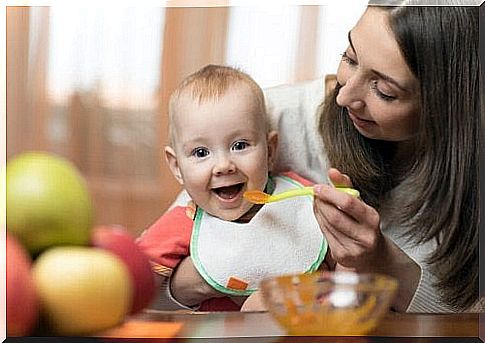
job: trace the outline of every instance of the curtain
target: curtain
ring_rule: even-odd
[[[208,63],[233,65],[247,71],[263,88],[319,78],[335,72],[341,53],[347,44],[345,36],[366,4],[359,0],[359,5],[353,6],[353,12],[332,4],[327,6],[227,6],[227,1],[213,7],[120,7],[110,6],[102,7],[77,5],[44,7],[7,6],[7,159],[31,149],[48,151],[63,156],[75,163],[87,181],[96,210],[96,224],[122,224],[137,235],[168,208],[181,188],[169,172],[162,155],[163,147],[167,142],[167,102],[172,91],[183,78]]]

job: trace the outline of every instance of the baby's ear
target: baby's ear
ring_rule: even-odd
[[[182,185],[184,184],[183,180],[179,166],[176,154],[173,148],[167,145],[164,149],[166,161],[172,173],[179,183]]]
[[[268,156],[268,167],[269,171],[272,171],[274,165],[276,160],[277,151],[278,143],[278,132],[273,130],[274,131],[270,131],[267,135]]]

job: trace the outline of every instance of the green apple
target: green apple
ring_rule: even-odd
[[[13,235],[17,237],[31,254],[35,255],[51,246],[68,244],[79,245],[88,245],[93,214],[91,199],[84,180],[73,164],[63,158],[43,152],[28,152],[19,155],[11,160],[7,161],[6,170],[6,190],[7,228]]]
[[[33,274],[44,315],[53,333],[66,336],[91,334],[111,327],[121,323],[130,310],[131,306],[133,287],[129,270],[117,256],[105,250],[93,247],[73,246],[59,246],[47,250],[38,257],[33,266]]]

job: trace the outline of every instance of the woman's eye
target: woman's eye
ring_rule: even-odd
[[[237,141],[239,142],[235,142],[232,147],[232,150],[237,150],[235,151],[242,150],[246,149],[249,145],[247,142],[242,141]]]
[[[371,88],[377,96],[384,100],[389,102],[395,100],[396,98],[397,97],[386,94],[379,90],[377,82],[377,80],[373,80],[371,83]]]
[[[347,52],[344,52],[342,55],[342,61],[343,61],[348,64],[352,66],[358,65],[357,64],[357,62],[353,59],[348,56]]]
[[[203,158],[209,155],[209,151],[205,148],[197,148],[192,151],[191,155],[196,157],[199,158]]]

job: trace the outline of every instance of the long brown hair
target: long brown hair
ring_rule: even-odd
[[[395,7],[378,7],[389,12],[389,24],[399,45],[407,64],[420,83],[420,112],[418,132],[411,143],[414,148],[413,156],[404,174],[396,175],[391,170],[395,143],[366,139],[354,128],[344,108],[339,107],[335,100],[339,90],[338,84],[333,95],[326,99],[319,112],[319,128],[330,164],[350,176],[356,188],[360,190],[364,201],[378,209],[386,224],[403,226],[403,234],[418,244],[434,239],[439,243],[427,261],[434,265],[439,280],[437,284],[443,295],[459,308],[466,308],[476,300],[478,295],[478,236],[479,214],[479,145],[480,123],[480,82],[478,21],[479,7],[458,7],[399,6]]]

